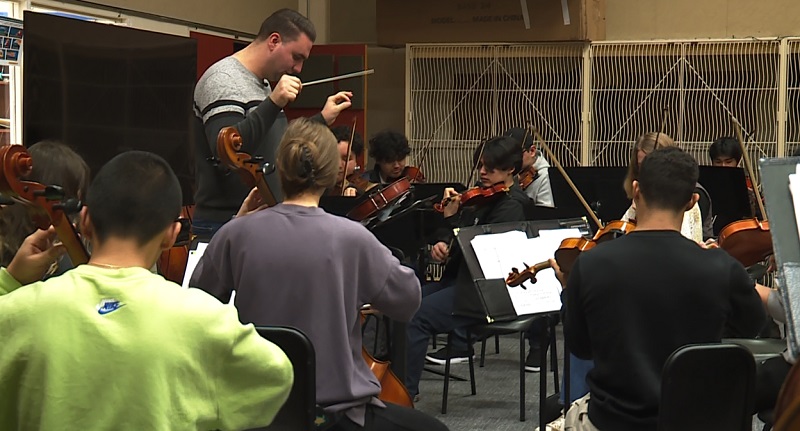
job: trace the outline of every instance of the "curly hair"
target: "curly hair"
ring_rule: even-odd
[[[370,146],[369,151],[369,156],[379,162],[392,162],[404,159],[411,151],[407,139],[403,134],[389,130],[385,130],[372,137],[369,142]]]

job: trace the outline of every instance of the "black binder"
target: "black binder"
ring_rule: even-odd
[[[501,233],[517,230],[524,231],[529,238],[538,236],[539,230],[568,228],[577,227],[583,232],[588,232],[588,225],[584,219],[564,219],[562,220],[553,220],[525,221],[473,226],[461,228],[456,235],[458,244],[463,254],[465,265],[469,271],[460,271],[456,283],[456,296],[454,310],[454,314],[484,320],[489,323],[497,321],[510,321],[519,317],[515,311],[503,279],[485,279],[476,255],[470,242],[476,235]]]

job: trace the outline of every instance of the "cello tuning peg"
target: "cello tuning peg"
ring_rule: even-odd
[[[34,196],[43,196],[47,200],[63,200],[65,196],[65,193],[62,187],[54,185],[50,185],[41,190],[37,190],[33,192]]]
[[[67,214],[75,214],[79,212],[83,207],[83,203],[79,199],[71,198],[63,201],[62,203],[53,205],[53,209],[61,210]]]
[[[531,266],[527,264],[528,263],[523,262],[523,264],[525,268],[529,268]]]
[[[275,165],[267,162],[262,165],[261,170],[265,176],[273,173],[276,169]]]
[[[207,159],[205,160],[214,166],[214,167],[218,167],[220,165],[220,161],[218,158],[212,156],[212,157],[205,158]]]
[[[259,164],[264,163],[264,159],[263,156],[251,156],[249,160],[245,163]]]

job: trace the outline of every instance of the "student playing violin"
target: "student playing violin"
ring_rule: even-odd
[[[630,234],[601,244],[578,257],[564,288],[564,336],[568,347],[577,357],[595,360],[595,367],[587,374],[590,393],[573,404],[566,416],[566,429],[585,430],[655,430],[657,426],[661,373],[668,355],[685,344],[719,342],[725,333],[735,336],[754,336],[763,324],[765,314],[753,282],[740,263],[722,250],[705,250],[679,233],[686,209],[694,207],[697,197],[693,191],[698,178],[698,166],[693,157],[675,146],[648,153],[630,187],[638,212],[637,229]]]
[[[407,173],[410,167],[406,165],[407,157],[411,151],[407,138],[403,134],[389,130],[385,130],[375,135],[369,142],[369,156],[377,161],[374,168],[367,173],[366,177],[370,182],[383,185],[392,183],[403,176],[407,176]]]
[[[713,224],[712,207],[710,196],[698,182],[695,186],[695,193],[698,199],[696,204],[688,209],[684,216],[681,232],[688,238],[701,242],[713,236]],[[675,146],[673,139],[664,133],[649,132],[638,137],[632,150],[627,174],[623,185],[628,198],[632,199],[633,195],[632,182],[638,178],[640,166],[647,155],[658,149]],[[636,221],[636,205],[634,200],[629,208],[622,217],[622,221]]]
[[[546,159],[539,154],[533,141],[533,136],[521,128],[511,128],[503,134],[511,137],[519,142],[522,150],[522,167],[518,177],[519,184],[524,191],[534,202],[536,206],[550,207],[554,207],[554,205],[548,170],[550,166]]]
[[[357,171],[357,155],[363,153],[364,144],[361,135],[357,132],[353,133],[352,129],[348,126],[338,126],[330,128],[338,142],[337,147],[341,160],[336,180],[336,184],[330,194],[355,197],[359,192],[355,186],[350,183],[347,179]],[[342,190],[342,181],[347,181],[343,191]],[[352,135],[352,145],[350,142]]]
[[[223,302],[229,301],[232,291],[236,291],[235,303],[241,320],[259,325],[275,325],[297,327],[309,337],[316,351],[316,401],[334,422],[333,430],[446,430],[445,426],[435,419],[419,411],[379,401],[380,384],[363,359],[360,314],[361,307],[368,303],[394,320],[408,321],[420,304],[420,285],[412,269],[403,266],[362,224],[329,214],[319,207],[320,196],[334,184],[341,161],[335,136],[323,125],[301,117],[290,124],[278,147],[276,157],[277,173],[285,199],[282,203],[233,220],[222,227],[212,240],[191,279],[191,285],[207,291]]]
[[[499,192],[493,200],[488,200],[482,205],[464,206],[457,192],[451,188],[445,189],[443,211],[444,218],[453,228],[484,224],[518,221],[524,220],[523,206],[529,199],[514,180],[514,175],[519,172],[522,158],[518,142],[511,137],[503,136],[489,140],[474,150],[473,161],[478,170],[480,187],[489,187],[500,184],[507,188],[507,192]],[[455,281],[459,271],[467,271],[459,247],[454,245],[454,233],[449,229],[438,233],[430,255],[436,261],[447,262],[441,280],[424,286],[422,304],[408,327],[408,346],[406,386],[412,396],[418,394],[418,387],[426,356],[428,341],[435,334],[447,332],[474,323],[475,319],[453,316],[455,292]],[[471,349],[463,339],[455,341],[453,345],[431,354],[430,358],[436,361],[446,360],[448,354],[452,357],[451,362],[463,362],[471,353]]]

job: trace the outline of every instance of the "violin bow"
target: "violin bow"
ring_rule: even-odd
[[[753,187],[757,202],[763,219],[766,219],[766,212],[763,203],[758,184],[755,181],[755,177],[753,169],[743,137],[743,131],[741,125],[736,121],[734,125],[738,141],[742,151],[743,161],[746,169],[750,178],[753,183]],[[754,133],[749,134],[750,138]]]
[[[482,155],[486,146],[487,140],[484,140],[481,145],[481,148],[477,159],[472,169],[469,173],[468,179],[464,183],[467,188],[469,188],[473,177],[477,171],[482,159]]]
[[[663,107],[662,117],[658,133],[656,134],[656,138],[655,138],[653,151],[655,151],[658,147],[658,143],[660,136],[660,134],[664,133],[665,128],[668,115],[669,108],[668,104]]]
[[[350,140],[349,139],[347,154],[344,165],[342,175],[342,186],[340,191],[340,195],[344,196],[344,192],[346,188],[347,180],[347,167],[349,163],[349,159],[352,153],[352,147],[355,134],[356,130],[357,117],[354,117]]]
[[[586,210],[594,222],[598,227],[598,229],[602,229],[603,225],[597,216],[588,204],[563,167],[556,156],[534,126],[530,123],[528,123],[528,127],[532,134],[538,141],[540,145],[545,151],[550,159],[552,160],[556,167],[565,179],[570,187]]]

